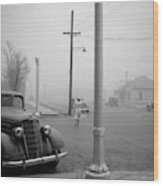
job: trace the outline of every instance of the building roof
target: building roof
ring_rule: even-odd
[[[153,80],[152,80],[145,76],[141,76],[132,81],[131,86],[132,84],[132,88],[137,89],[153,89],[154,88],[154,84]]]
[[[134,89],[152,89],[154,88],[154,84],[153,80],[148,78],[149,77],[143,76],[141,76],[133,80],[128,81],[128,83],[120,87],[116,90],[115,89],[115,93],[125,93]]]

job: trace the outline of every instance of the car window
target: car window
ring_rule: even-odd
[[[14,96],[13,102],[13,106],[19,108],[23,108],[23,102],[21,97],[19,96]]]
[[[2,95],[1,98],[1,106],[3,107],[8,106],[12,106],[12,96],[10,95]]]

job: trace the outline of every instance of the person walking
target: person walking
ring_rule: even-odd
[[[75,100],[74,109],[74,127],[79,127],[80,120],[81,114],[81,110],[82,100],[79,98],[77,98],[76,102]]]

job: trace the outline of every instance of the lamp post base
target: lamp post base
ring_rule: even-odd
[[[88,179],[110,179],[110,172],[108,168],[105,164],[100,166],[92,164],[89,168],[85,173],[85,178]]]
[[[109,171],[101,173],[93,172],[92,172],[89,170],[85,172],[85,179],[100,179],[98,180],[103,179],[110,179],[110,172]]]

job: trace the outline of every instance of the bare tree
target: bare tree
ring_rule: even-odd
[[[28,62],[26,57],[22,55],[20,51],[16,51],[16,50],[12,44],[13,43],[11,43],[7,41],[5,44],[5,47],[2,48],[2,56],[3,70],[2,77],[8,85],[8,89],[18,91],[22,91],[25,87],[25,82],[28,74],[30,70]]]

